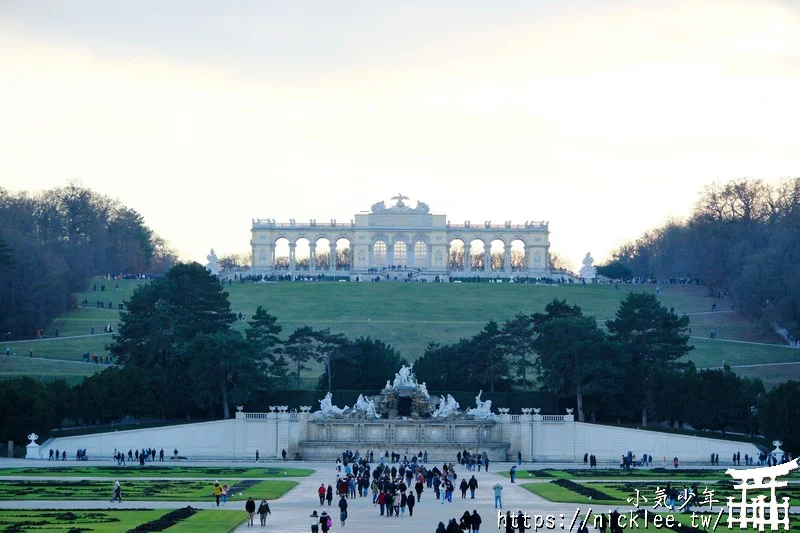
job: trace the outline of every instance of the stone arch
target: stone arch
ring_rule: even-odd
[[[377,233],[371,236],[371,244],[373,245],[379,241],[383,241],[387,245],[391,242],[387,235],[384,233]]]
[[[311,266],[319,270],[328,270],[331,263],[330,250],[331,240],[326,234],[322,233],[315,236],[312,242],[314,245],[314,257]]]
[[[310,270],[310,254],[311,246],[310,248],[311,240],[304,234],[299,234],[294,241],[294,270]],[[290,254],[290,265],[292,262],[292,258]]]
[[[464,255],[465,249],[465,239],[459,235],[450,238],[448,242],[448,252],[447,265],[448,269],[456,271],[464,271],[465,269]]]
[[[416,244],[418,242],[422,242],[429,245],[430,243],[430,237],[425,234],[419,233],[414,235],[413,235],[410,240],[411,245],[412,244]]]
[[[352,254],[353,244],[352,239],[349,235],[341,234],[334,242],[336,254],[336,270],[350,270],[352,267]]]
[[[511,269],[513,271],[522,271],[526,270],[527,258],[526,256],[527,252],[527,246],[524,240],[514,236],[510,241]]]
[[[280,235],[274,240],[271,262],[269,256],[267,259],[272,264],[274,269],[281,270],[288,270],[290,257],[290,239],[285,235]]]
[[[508,246],[504,240],[499,238],[494,238],[489,242],[490,262],[490,271],[501,271],[505,270],[505,254],[507,246]]]
[[[469,262],[471,270],[483,270],[485,262],[485,252],[487,245],[483,238],[479,237],[472,237],[469,241]],[[465,262],[467,259],[465,256]]]
[[[403,233],[398,233],[400,234],[394,234],[392,237],[392,242],[391,240],[392,245],[393,245],[399,242],[403,242],[407,244],[409,244],[409,239],[408,235]]]

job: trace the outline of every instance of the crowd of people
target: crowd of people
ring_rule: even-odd
[[[428,456],[427,451],[408,456],[386,450],[375,465],[375,451],[367,451],[363,455],[358,451],[345,450],[335,464],[336,479],[328,484],[321,483],[317,490],[319,506],[333,507],[334,500],[338,499],[338,521],[341,526],[346,526],[350,503],[360,498],[370,500],[378,516],[387,518],[413,517],[415,507],[422,502],[424,494],[429,490],[433,495],[425,500],[442,505],[452,504],[456,486],[460,491],[462,499],[474,499],[479,485],[475,476],[459,477],[454,463],[446,462],[442,465],[429,467],[427,463]],[[319,512],[315,509],[310,515],[312,533],[327,533],[335,521],[326,508]],[[468,471],[473,470],[479,465],[484,466],[485,454],[478,454],[465,450],[457,454],[458,465],[466,467]],[[479,532],[481,518],[475,509],[471,515],[467,510],[460,520],[452,519],[456,524],[467,525],[466,531]]]

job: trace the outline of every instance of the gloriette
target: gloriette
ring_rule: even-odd
[[[254,274],[287,274],[346,276],[365,281],[373,277],[438,278],[446,282],[450,277],[549,277],[549,230],[547,222],[535,222],[494,224],[490,221],[475,224],[468,220],[461,224],[451,223],[445,215],[431,213],[427,204],[418,201],[414,208],[406,204],[407,197],[398,193],[392,206],[382,201],[373,204],[370,211],[357,214],[347,224],[332,220],[318,223],[315,218],[304,224],[292,219],[288,222],[277,222],[273,219],[253,219],[251,233],[251,263]],[[309,243],[308,261],[299,261],[295,254],[298,242],[304,239]],[[288,243],[288,258],[277,257],[276,246],[282,240]],[[497,251],[502,245],[502,256],[491,257],[493,243]],[[511,252],[513,242],[517,242],[515,254]]]

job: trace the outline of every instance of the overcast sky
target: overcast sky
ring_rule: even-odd
[[[704,184],[747,176],[771,179],[800,175],[800,3],[753,1],[446,1],[362,2],[58,1],[0,0],[0,187],[34,190],[59,186],[73,178],[142,212],[148,224],[178,249],[184,259],[204,260],[211,246],[220,254],[249,251],[251,218],[344,220],[399,191],[458,222],[549,220],[552,248],[578,264],[587,250],[601,261],[613,247],[670,218],[686,216]]]

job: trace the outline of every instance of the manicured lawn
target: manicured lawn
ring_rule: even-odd
[[[143,467],[136,465],[129,466],[85,466],[65,467],[59,466],[35,468],[8,468],[0,469],[0,476],[27,476],[32,477],[59,476],[124,478],[205,478],[212,479],[230,478],[247,479],[297,477],[306,477],[312,474],[315,470],[299,468],[249,468],[227,467],[194,467],[158,466],[154,465]]]
[[[110,500],[113,489],[113,481],[84,480],[74,481],[18,480],[8,481],[0,481],[0,500]],[[128,480],[121,483],[123,500],[144,501],[182,501],[193,502],[213,499],[213,482],[203,481],[169,480],[163,481]],[[228,482],[231,486],[233,494],[228,499],[245,501],[248,496],[255,498],[272,500],[278,498],[298,484],[290,480],[247,482],[220,479],[220,484]],[[242,482],[247,486],[241,488],[242,496],[238,495]]]
[[[32,510],[0,510],[0,527],[4,531],[13,531],[17,533],[65,533],[74,528],[95,533],[119,533],[134,528],[139,525],[160,518],[170,510],[117,510],[111,511],[89,510],[54,511]],[[219,530],[226,532],[230,530]]]
[[[27,354],[23,357],[5,356],[3,352],[0,356],[0,379],[10,379],[27,376],[44,381],[50,381],[58,379],[63,379],[72,384],[80,382],[87,377],[107,367],[103,365],[96,365],[78,362],[53,359],[38,359],[38,353],[35,359],[28,359]]]
[[[613,468],[561,470],[551,469],[533,470],[517,469],[517,480],[524,481],[534,479],[540,479],[544,481],[551,479],[606,479],[610,480],[651,479],[663,479],[667,481],[678,479],[695,480],[712,480],[731,479],[724,474],[725,466],[718,469],[689,469],[667,470],[659,468],[653,469],[636,468],[628,470]],[[505,477],[509,477],[508,471],[500,473]]]
[[[586,503],[590,501],[594,504],[606,504],[613,505],[619,503],[614,500],[590,500],[586,497],[549,482],[544,482],[540,483],[523,483],[522,486],[527,490],[552,502],[575,503]]]
[[[307,283],[231,284],[224,287],[230,294],[232,310],[250,316],[259,304],[277,316],[286,336],[302,324],[343,333],[350,337],[370,336],[391,344],[412,362],[420,356],[429,342],[447,343],[475,335],[491,319],[502,321],[520,313],[541,312],[553,298],[562,298],[583,308],[584,312],[603,321],[613,317],[620,301],[631,291],[655,291],[655,285],[621,285],[618,291],[612,285],[541,285],[473,283],[449,284],[311,282]],[[695,337],[690,341],[697,348],[688,356],[700,367],[721,366],[723,361],[731,364],[800,361],[800,350],[792,350],[778,345],[766,346],[723,342],[723,338],[776,342],[773,334],[762,335],[761,330],[736,312],[706,313],[714,302],[724,308],[729,302],[708,298],[705,288],[693,286],[666,286],[661,302],[679,313],[705,313],[691,316]],[[32,342],[0,342],[0,353],[8,346],[20,355],[33,348],[35,357],[80,361],[83,352],[107,354],[105,348],[112,336],[102,334],[104,324],[117,325],[119,311],[94,308],[97,299],[115,305],[130,298],[140,281],[95,279],[98,290],[76,294],[78,300],[89,299],[90,307],[71,309],[45,328],[45,336],[51,336],[59,329],[59,338]],[[47,377],[63,370],[75,376],[85,376],[98,369],[41,369],[32,364],[27,368],[0,368],[0,377],[24,374]],[[800,378],[800,368],[784,367],[742,370],[741,374],[765,377],[768,386],[775,385],[787,373]],[[712,327],[718,331],[721,340],[715,342],[704,338]],[[304,377],[312,379],[322,369],[315,365]],[[236,322],[235,327],[244,329],[247,322]],[[113,291],[114,283],[120,283],[120,292]],[[98,291],[101,284],[106,284],[106,292]],[[88,336],[93,325],[96,335]]]
[[[245,521],[246,515],[242,505],[242,510],[209,510],[201,511],[188,518],[177,523],[166,530],[170,533],[228,533]]]

